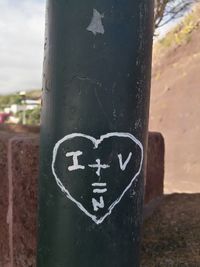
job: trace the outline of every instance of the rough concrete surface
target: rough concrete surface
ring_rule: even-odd
[[[13,185],[13,254],[13,259],[14,267],[30,267],[35,266],[36,237],[36,221],[37,199],[37,180],[39,165],[39,150],[38,137],[34,138],[29,138],[17,139],[12,142],[12,155],[13,159],[12,163]]]
[[[141,263],[141,267],[200,267],[200,211],[199,207],[200,199],[200,194],[173,194],[171,195],[166,195],[163,199],[162,203],[158,209],[145,221],[143,229],[143,239],[141,253],[142,260]]]
[[[0,133],[0,266],[2,266],[8,263],[10,259],[9,250],[9,225],[7,222],[8,211],[9,203],[9,192],[8,171],[8,163],[7,154],[9,142],[10,135],[6,134]]]

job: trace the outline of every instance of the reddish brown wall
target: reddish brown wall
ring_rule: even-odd
[[[24,134],[12,129],[6,133],[4,128],[4,131],[0,131],[0,267],[35,267],[36,237],[36,221],[37,199],[37,180],[39,168],[39,138],[37,134],[33,135],[28,131]],[[164,141],[162,136],[157,133],[150,133],[149,137],[148,156],[145,200],[146,206],[151,208],[151,203],[162,196],[163,192],[164,168]]]
[[[0,136],[0,265],[1,267],[1,263],[5,263],[9,261],[10,256],[9,251],[10,251],[9,246],[9,225],[7,221],[9,214],[9,191],[8,170],[8,159],[7,157],[9,144],[9,140],[12,136],[9,134],[3,134],[3,132]]]
[[[33,138],[23,137],[25,138],[17,139],[13,140],[12,145],[12,154],[13,158],[12,167],[13,195],[13,259],[15,267],[28,267],[34,266],[35,261],[36,239],[36,221],[37,199],[37,179],[39,170],[38,149],[39,151],[38,138]]]
[[[161,134],[153,132],[149,134],[147,160],[147,169],[146,182],[145,199],[145,203],[148,203],[154,199],[160,196],[162,196],[164,187],[164,157],[165,151],[164,140]]]

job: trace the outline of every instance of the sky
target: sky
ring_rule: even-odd
[[[41,89],[42,85],[42,74],[43,52],[44,37],[45,15],[45,0],[0,0],[0,94],[6,94],[12,92],[36,89]],[[165,32],[165,28],[161,30]]]
[[[0,0],[0,94],[4,94],[17,91],[33,89],[41,89],[43,54],[44,35],[45,15],[45,0]]]

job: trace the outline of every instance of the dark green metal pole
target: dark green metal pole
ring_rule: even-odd
[[[42,123],[41,130],[41,150],[39,218],[39,233],[37,267],[139,267],[140,231],[142,219],[143,188],[149,105],[151,61],[153,18],[153,1],[149,0],[49,0],[47,4],[47,23],[45,47]]]

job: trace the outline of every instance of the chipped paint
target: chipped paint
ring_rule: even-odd
[[[93,9],[93,16],[91,21],[88,27],[87,26],[87,30],[92,32],[95,36],[98,32],[100,34],[104,34],[105,32],[104,27],[102,21],[102,20],[104,17],[104,15],[99,13],[96,9]]]

